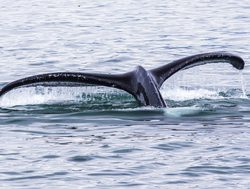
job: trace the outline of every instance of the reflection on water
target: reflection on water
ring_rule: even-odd
[[[109,88],[75,86],[71,87],[37,87],[19,88],[5,95],[0,101],[0,188],[126,188],[248,188],[250,168],[249,133],[250,110],[249,91],[249,31],[249,0],[237,1],[233,0],[223,1],[178,0],[162,1],[118,1],[110,0],[102,2],[96,0],[83,2],[77,1],[29,1],[19,0],[14,3],[7,0],[2,0],[0,7],[0,35],[1,39],[0,48],[0,82],[1,87],[8,82],[35,74],[64,71],[111,73],[125,73],[140,64],[147,69],[154,68],[185,56],[212,51],[229,51],[240,55],[246,62],[246,67],[241,75],[229,65],[222,64],[206,65],[178,73],[168,80],[161,90],[169,108],[163,109],[148,107],[139,107],[136,101],[128,94]]]

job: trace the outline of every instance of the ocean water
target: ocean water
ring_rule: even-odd
[[[68,1],[64,0],[54,1],[21,0],[17,1],[2,0],[0,6],[0,87],[14,80],[40,73],[70,71],[104,73],[123,73],[134,69],[138,64],[148,69],[163,65],[180,58],[195,54],[216,51],[228,51],[241,56],[246,62],[245,68],[241,73],[227,64],[210,64],[179,72],[166,81],[161,90],[168,108],[140,107],[131,96],[121,91],[109,88],[69,86],[19,88],[8,93],[0,99],[0,188],[23,188],[27,189],[54,188],[153,188],[249,188],[250,184],[250,87],[249,83],[250,37],[250,6],[248,0],[236,1],[202,0],[174,0],[162,1],[158,0],[120,1],[109,0],[105,1]]]

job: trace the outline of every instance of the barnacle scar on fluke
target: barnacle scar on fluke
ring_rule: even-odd
[[[176,60],[170,63],[154,69],[149,70],[145,70],[142,66],[139,66],[133,71],[122,74],[105,74],[89,73],[67,72],[50,73],[37,75],[32,76],[17,80],[10,83],[3,87],[0,92],[0,97],[13,89],[20,87],[29,85],[33,85],[46,83],[46,85],[51,82],[67,82],[83,84],[99,85],[117,88],[126,91],[134,96],[137,101],[143,106],[166,107],[166,103],[165,103],[159,90],[163,83],[165,81],[174,74],[178,71],[205,64],[210,63],[223,63],[223,62],[231,64],[235,68],[240,70],[244,68],[244,62],[242,58],[236,55],[230,53],[224,52],[210,52],[186,57],[181,59]]]

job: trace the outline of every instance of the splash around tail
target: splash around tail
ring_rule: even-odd
[[[103,86],[112,87],[123,90],[131,94],[138,101],[140,105],[144,106],[163,107],[167,106],[159,90],[163,83],[170,77],[178,71],[187,69],[192,67],[210,63],[228,63],[237,69],[242,70],[244,67],[244,60],[240,57],[236,55],[230,53],[224,52],[212,52],[210,53],[206,53],[190,56],[180,59],[174,61],[170,63],[160,67],[153,69],[149,70],[145,70],[142,66],[138,66],[135,70],[127,73],[121,74],[101,74],[89,73],[67,72],[50,73],[37,75],[32,76],[17,80],[10,83],[3,87],[0,92],[0,97],[12,90],[17,88],[26,86],[31,85],[45,85],[49,85],[49,83],[60,83],[64,82],[77,83],[81,85],[99,85]]]

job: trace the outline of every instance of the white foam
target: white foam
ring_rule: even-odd
[[[162,90],[161,91],[163,98],[165,99],[177,101],[182,101],[194,99],[215,99],[222,98],[219,94],[219,92],[214,90],[204,89],[187,89],[181,88],[177,87],[179,88],[166,88]]]
[[[165,108],[164,111],[165,115],[173,117],[178,117],[190,115],[194,115],[199,113],[203,111],[204,111],[204,109],[200,107],[190,106],[192,107],[181,107],[169,108]]]
[[[95,86],[73,87],[55,87],[33,86],[31,87],[19,88],[11,90],[0,98],[0,107],[9,107],[21,105],[49,104],[61,102],[76,102],[83,101],[87,103],[94,100],[98,101],[102,100],[106,101],[112,99],[112,94],[121,95],[122,97],[118,99],[121,100],[126,92],[120,90],[108,87]],[[160,89],[164,99],[168,100],[181,101],[196,99],[221,99],[226,97],[221,96],[219,90],[203,89],[189,89],[177,87],[178,88],[168,88]],[[243,97],[241,93],[240,96],[234,96],[238,98]]]
[[[98,94],[98,99],[103,98],[103,99],[108,98],[108,93],[109,95],[112,89],[113,92],[113,89],[108,88],[88,86],[84,87],[47,87],[38,86],[34,87],[30,87],[13,89],[4,95],[0,98],[0,107],[9,107],[21,105],[26,105],[45,104],[49,104],[61,102],[75,102],[84,101],[89,102],[87,101],[95,100],[95,98]]]

